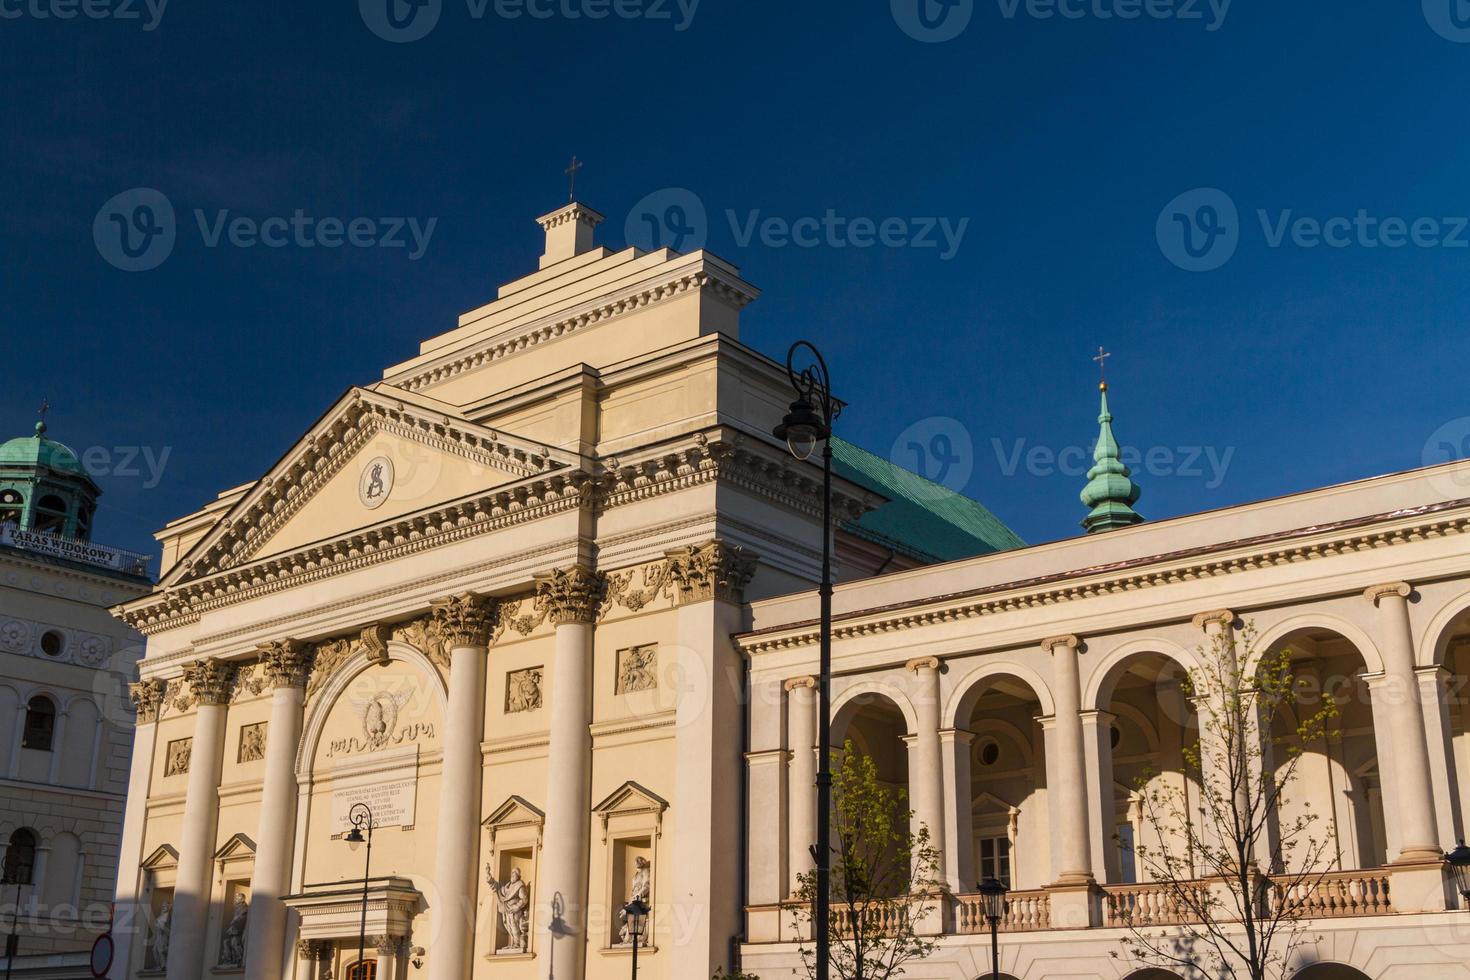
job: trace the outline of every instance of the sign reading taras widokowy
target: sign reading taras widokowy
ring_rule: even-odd
[[[0,524],[0,544],[31,552],[108,568],[121,571],[132,571],[138,561],[137,557],[113,548],[52,534],[21,529],[14,523]]]

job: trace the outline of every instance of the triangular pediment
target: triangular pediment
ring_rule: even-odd
[[[627,781],[594,808],[593,812],[605,818],[615,815],[634,813],[660,813],[668,807],[668,802],[643,786],[633,781]]]
[[[503,829],[526,826],[539,826],[545,823],[545,813],[519,795],[511,795],[484,820],[482,826],[486,828]]]
[[[253,856],[256,851],[256,846],[250,838],[243,834],[237,833],[228,840],[215,853],[214,860],[218,861],[241,857]]]
[[[178,852],[171,846],[166,844],[158,847],[142,862],[141,867],[147,870],[152,870],[176,867],[178,862]]]
[[[507,435],[456,416],[452,408],[419,395],[353,388],[263,477],[255,483],[170,572],[161,585],[173,585],[392,522],[454,500],[576,467],[575,455]]]

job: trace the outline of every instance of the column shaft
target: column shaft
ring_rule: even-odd
[[[295,763],[303,722],[307,662],[300,646],[287,641],[262,650],[264,668],[273,685],[270,719],[266,730],[266,755],[246,943],[245,980],[272,980],[279,975],[286,956],[285,941],[288,910],[281,900],[289,892],[298,797]]]
[[[928,829],[931,845],[937,851],[939,874],[943,875],[945,865],[943,853],[946,829],[944,805],[942,749],[939,736],[940,720],[940,688],[939,661],[931,656],[910,661],[905,667],[916,675],[914,704],[917,720],[916,731],[909,751],[911,800],[914,813],[911,831],[916,834],[922,826]]]
[[[1052,836],[1058,845],[1056,867],[1057,883],[1065,885],[1087,884],[1094,880],[1087,800],[1088,775],[1084,763],[1084,745],[1080,703],[1078,641],[1074,635],[1045,640],[1043,646],[1052,654],[1055,713],[1047,754],[1047,792],[1055,801],[1052,811],[1060,825]]]
[[[945,881],[952,892],[959,894],[972,892],[978,884],[974,855],[971,765],[970,761],[974,735],[968,731],[945,728],[940,734],[943,769],[945,836],[943,848],[943,870]]]
[[[816,680],[811,677],[803,677],[786,682],[788,742],[790,754],[788,789],[789,820],[788,837],[789,894],[795,895],[799,887],[798,877],[815,869],[810,849],[816,840]]]
[[[198,704],[194,730],[174,896],[171,937],[166,972],[167,980],[196,980],[205,970],[205,943],[211,894],[212,867],[219,808],[218,788],[221,774],[229,682],[222,677],[228,669],[215,661],[202,661],[190,681]]]
[[[114,936],[114,960],[108,976],[114,980],[125,980],[130,974],[135,939],[146,942],[146,916],[139,899],[143,839],[156,743],[158,716],[165,687],[161,681],[146,681],[131,685],[129,692],[138,712],[133,741],[127,799],[119,848],[119,865],[115,895]]]

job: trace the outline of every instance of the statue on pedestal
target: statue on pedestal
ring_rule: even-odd
[[[528,927],[529,891],[519,868],[512,868],[508,880],[501,882],[494,877],[491,866],[486,864],[486,882],[497,894],[501,922],[508,938],[505,946],[499,948],[495,952],[525,952],[528,948]]]
[[[648,906],[651,893],[651,863],[647,858],[639,856],[635,860],[635,871],[631,883],[629,896],[619,914],[622,924],[620,928],[620,943],[627,944],[632,942],[631,927],[626,911],[626,906],[637,900]]]
[[[231,918],[225,930],[221,946],[219,965],[223,967],[237,967],[243,965],[244,953],[244,941],[247,927],[248,905],[243,895],[236,894]]]

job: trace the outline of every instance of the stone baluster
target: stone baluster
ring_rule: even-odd
[[[171,937],[166,974],[167,980],[196,980],[205,971],[205,946],[211,894],[212,867],[219,808],[218,789],[221,775],[227,711],[237,674],[233,666],[215,659],[205,659],[185,666],[184,677],[197,704],[175,885]]]
[[[536,578],[537,598],[547,609],[555,634],[550,680],[550,739],[547,761],[547,807],[540,880],[537,884],[537,928],[549,932],[544,948],[538,951],[537,975],[547,980],[580,980],[584,975],[587,944],[587,885],[591,812],[591,772],[592,666],[594,625],[605,582],[603,575],[579,565]]]
[[[289,891],[298,798],[296,755],[303,725],[306,684],[311,665],[311,652],[304,644],[288,639],[261,646],[260,655],[264,675],[272,690],[270,716],[266,731],[266,755],[246,942],[245,971],[246,980],[269,980],[279,975],[286,953],[287,908],[281,900]]]
[[[492,605],[481,597],[468,593],[433,602],[429,629],[449,660],[448,701],[433,880],[436,891],[434,956],[429,961],[429,980],[468,980],[473,952],[483,763],[480,747],[485,728],[485,685]],[[393,973],[384,973],[384,959],[380,956],[378,977],[391,980]]]

